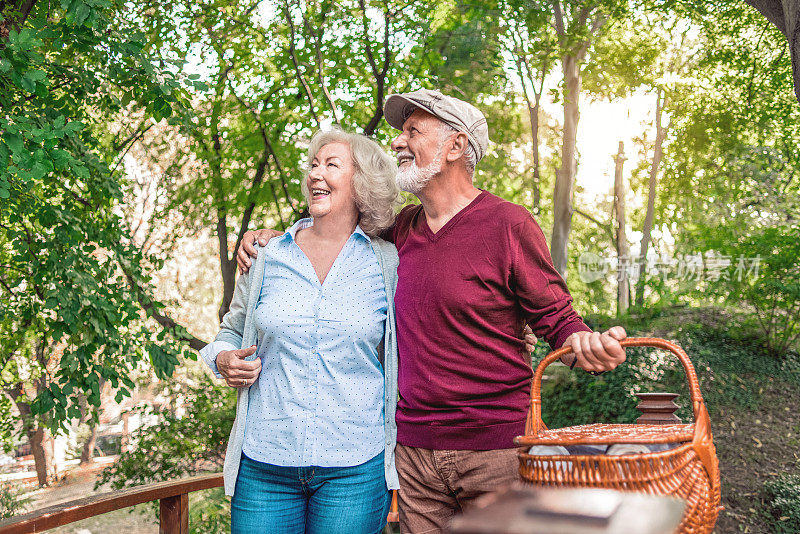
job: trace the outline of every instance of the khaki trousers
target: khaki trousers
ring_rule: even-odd
[[[456,514],[470,508],[480,496],[505,487],[519,479],[519,462],[516,448],[484,451],[460,450],[435,450],[412,447],[397,444],[395,451],[396,465],[400,479],[399,502],[400,530],[404,534],[418,534],[441,533],[451,518]]]

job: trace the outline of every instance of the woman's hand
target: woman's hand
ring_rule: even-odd
[[[238,388],[247,387],[253,384],[257,378],[261,370],[261,362],[260,358],[250,361],[246,361],[245,358],[255,353],[256,349],[256,344],[248,348],[229,351],[223,351],[218,354],[216,360],[217,369],[224,378],[228,386]]]

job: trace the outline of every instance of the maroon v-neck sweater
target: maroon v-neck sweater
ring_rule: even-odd
[[[396,417],[399,444],[424,448],[484,450],[513,447],[512,438],[524,433],[532,371],[525,355],[522,331],[526,322],[553,347],[560,347],[571,333],[589,329],[573,308],[565,283],[554,268],[541,229],[525,208],[484,191],[434,234],[428,226],[421,205],[404,207],[387,236],[396,244],[399,253],[398,284],[395,298],[399,355],[399,400]]]

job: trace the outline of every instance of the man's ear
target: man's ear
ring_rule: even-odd
[[[446,157],[446,161],[451,162],[457,161],[459,159],[464,156],[468,143],[468,138],[466,134],[459,131],[452,141],[452,146],[448,151]]]

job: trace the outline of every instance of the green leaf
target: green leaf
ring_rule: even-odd
[[[22,77],[20,81],[20,85],[26,92],[30,93],[34,93],[36,88],[35,81],[30,79],[26,77]]]
[[[71,121],[65,125],[64,130],[67,134],[72,134],[84,128],[84,124],[80,121]]]
[[[41,81],[45,79],[46,75],[44,71],[33,69],[26,72],[25,77],[30,79],[34,81]]]
[[[34,180],[38,180],[42,178],[42,177],[49,172],[47,165],[40,161],[35,163],[32,169],[31,173]]]
[[[89,178],[89,173],[86,167],[80,164],[76,164],[71,167],[76,176],[80,178],[85,180]]]
[[[88,5],[84,3],[80,3],[77,7],[75,17],[75,22],[79,25],[84,23],[88,17],[91,11]]]
[[[127,91],[123,96],[121,102],[121,106],[126,106],[134,99],[134,95],[133,91]]]
[[[4,140],[14,155],[20,154],[24,150],[23,140],[21,136],[7,132],[3,137]]]

